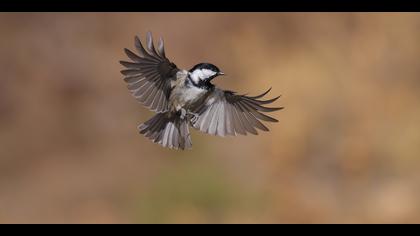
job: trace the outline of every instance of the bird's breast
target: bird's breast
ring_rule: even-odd
[[[183,85],[182,86],[178,86],[173,89],[170,100],[173,105],[173,107],[176,110],[183,108],[188,110],[189,107],[194,105],[198,102],[205,96],[208,91],[205,89],[193,86]]]
[[[184,95],[185,98],[184,99],[188,102],[192,102],[192,103],[197,101],[201,99],[208,91],[205,89],[196,87],[192,87],[188,89],[187,89]]]

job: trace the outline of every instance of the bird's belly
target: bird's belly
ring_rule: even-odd
[[[179,110],[183,108],[187,110],[193,105],[201,99],[203,98],[203,97],[207,92],[207,90],[201,88],[195,87],[185,87],[181,89],[176,89],[172,92],[171,97],[171,101],[173,101],[173,108],[175,108],[175,110]]]

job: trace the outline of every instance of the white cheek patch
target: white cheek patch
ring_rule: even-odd
[[[208,69],[203,69],[201,70],[204,77],[202,78],[206,79],[216,74],[217,73],[213,71]]]
[[[217,73],[213,71],[208,69],[203,69],[199,70],[196,70],[192,72],[190,76],[195,83],[198,83],[199,81],[207,79],[216,74]]]

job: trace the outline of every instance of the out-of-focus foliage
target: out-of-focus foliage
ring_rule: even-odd
[[[420,222],[420,54],[420,14],[338,13],[221,14],[165,13],[0,13],[0,223],[78,222],[83,223],[237,223]],[[193,150],[181,152],[164,149],[137,134],[136,126],[153,115],[132,98],[121,79],[119,60],[125,58],[123,47],[133,48],[134,34],[143,37],[148,30],[165,39],[167,55],[181,68],[189,68],[199,62],[207,61],[218,65],[228,76],[215,79],[217,85],[243,93],[257,94],[272,86],[272,95],[283,95],[276,104],[286,108],[274,114],[281,122],[269,125],[271,131],[257,136],[218,138],[193,131]]]

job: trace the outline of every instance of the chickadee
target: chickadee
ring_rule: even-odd
[[[270,112],[282,109],[284,107],[272,108],[262,106],[276,101],[280,96],[267,100],[258,100],[269,92],[271,88],[257,96],[237,95],[234,91],[223,90],[214,86],[211,82],[214,78],[225,74],[214,65],[207,63],[197,64],[188,71],[180,69],[166,58],[162,37],[160,39],[156,50],[153,43],[152,34],[147,32],[147,52],[136,35],[135,40],[135,46],[140,56],[125,48],[125,53],[133,62],[119,61],[126,69],[121,71],[132,95],[144,105],[157,114],[144,123],[138,126],[139,132],[154,142],[166,147],[177,149],[190,149],[192,145],[189,130],[189,125],[203,132],[213,135],[223,136],[230,135],[235,136],[239,134],[245,135],[249,133],[257,135],[256,128],[265,131],[269,130],[260,120],[271,122],[279,121],[262,113]]]

